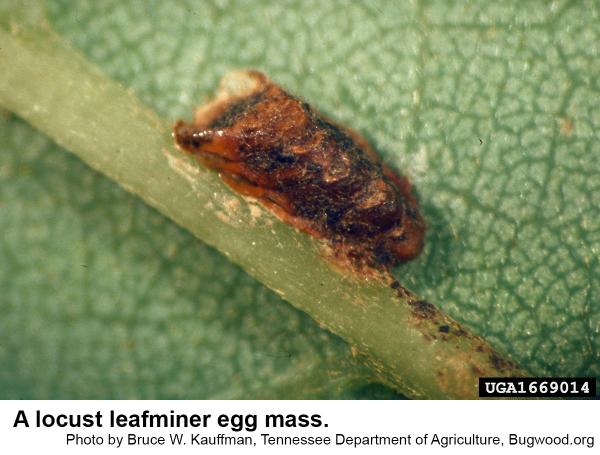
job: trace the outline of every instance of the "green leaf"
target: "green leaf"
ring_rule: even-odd
[[[446,12],[446,2],[399,4],[257,2],[252,9],[245,3],[146,3],[110,2],[51,2],[48,6],[52,25],[101,69],[136,92],[165,119],[189,115],[193,107],[210,94],[226,69],[249,67],[259,68],[333,117],[365,133],[393,166],[405,171],[415,181],[429,226],[426,252],[419,260],[397,270],[401,282],[476,330],[536,374],[600,375],[598,264],[600,217],[598,208],[599,152],[597,144],[599,87],[597,8],[594,4],[519,4],[465,3]],[[216,253],[201,244],[13,118],[1,122],[0,201],[1,249],[0,286],[2,290],[0,332],[0,387],[2,397],[221,397],[362,396],[351,391],[371,377],[354,363],[346,345],[282,302]]]
[[[365,375],[349,361],[349,349],[342,341],[316,326],[308,317],[282,301],[217,252],[198,241],[109,180],[91,171],[81,162],[14,118],[4,118],[0,124],[2,147],[0,198],[0,229],[3,233],[0,245],[0,284],[2,291],[0,329],[0,397],[6,398],[241,398],[354,396],[352,391],[364,392]]]

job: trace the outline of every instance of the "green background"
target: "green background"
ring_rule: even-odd
[[[425,253],[417,260],[396,270],[399,281],[477,331],[535,375],[600,375],[599,253],[600,249],[600,48],[600,12],[595,2],[463,2],[451,8],[448,2],[144,2],[48,1],[48,20],[61,35],[110,76],[131,89],[166,120],[190,116],[193,107],[209,98],[223,73],[236,68],[258,68],[324,112],[366,135],[391,165],[412,177],[429,227]],[[0,117],[0,398],[395,398],[393,391],[372,383],[343,341],[320,328],[221,256],[11,115]]]

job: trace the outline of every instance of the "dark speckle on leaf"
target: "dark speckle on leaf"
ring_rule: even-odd
[[[411,307],[414,315],[421,319],[431,319],[435,316],[438,311],[434,305],[424,300],[419,300],[415,301],[408,301]]]

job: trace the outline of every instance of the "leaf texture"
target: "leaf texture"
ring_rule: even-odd
[[[191,110],[210,96],[223,72],[238,68],[258,68],[324,112],[366,135],[390,164],[410,176],[416,186],[429,228],[424,256],[396,270],[399,280],[505,351],[535,375],[600,376],[600,264],[600,149],[597,141],[600,122],[599,10],[595,2],[462,2],[455,7],[446,2],[206,2],[64,1],[47,3],[51,25],[103,71],[132,89],[164,118],[189,117]],[[350,349],[220,256],[8,114],[0,120],[0,228],[2,232],[0,274],[0,365],[1,397],[63,398],[394,397],[389,389],[367,386],[370,376],[352,360]]]

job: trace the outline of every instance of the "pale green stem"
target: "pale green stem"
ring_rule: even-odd
[[[137,99],[133,93],[108,78],[44,26],[29,27],[7,23],[0,31],[0,106],[14,112],[97,170],[110,177],[205,242],[215,247],[293,305],[309,314],[316,322],[342,337],[367,359],[377,377],[409,396],[434,398],[477,397],[478,375],[524,375],[522,371],[507,362],[482,340],[459,329],[458,324],[437,312],[431,317],[421,310],[413,295],[400,296],[386,284],[373,280],[359,280],[335,270],[323,259],[322,246],[318,242],[280,222],[262,207],[231,192],[215,173],[207,171],[174,148],[169,122],[163,121]],[[444,324],[451,328],[449,335],[445,331]]]

